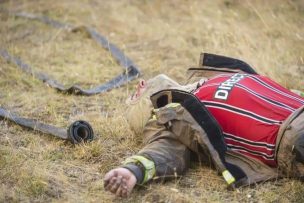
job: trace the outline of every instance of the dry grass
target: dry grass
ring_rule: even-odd
[[[59,20],[79,25],[86,24],[94,27],[123,49],[142,69],[145,79],[163,72],[180,81],[184,81],[186,68],[197,65],[199,52],[211,52],[240,58],[252,65],[261,73],[270,76],[285,87],[303,90],[304,62],[304,5],[301,0],[253,1],[222,0],[206,1],[193,0],[151,1],[128,1],[67,0],[63,1],[23,0],[9,1],[1,0],[0,8],[44,14]],[[0,120],[0,202],[118,202],[123,201],[105,192],[102,185],[102,177],[107,170],[118,165],[126,157],[136,152],[141,146],[141,137],[131,132],[123,116],[125,107],[124,101],[136,82],[104,94],[87,97],[60,94],[33,78],[21,72],[0,58],[0,106],[12,109],[22,115],[36,118],[48,123],[63,127],[77,119],[88,120],[94,127],[97,137],[94,142],[76,147],[64,141],[20,128],[7,121]],[[49,27],[40,23],[12,17],[0,13],[0,46],[8,49],[38,70],[42,70],[67,85],[76,82],[86,87],[97,85],[121,72],[121,68],[113,60],[109,54],[97,45],[83,33],[71,33]],[[186,177],[163,184],[153,183],[137,189],[126,202],[304,202],[304,184],[296,180],[280,180],[259,185],[253,188],[246,188],[232,192],[226,191],[224,182],[211,169],[197,167],[190,170]]]

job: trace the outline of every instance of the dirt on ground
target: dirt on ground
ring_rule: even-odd
[[[147,79],[161,73],[167,74],[181,83],[185,82],[187,67],[197,67],[200,53],[205,52],[230,56],[244,60],[256,69],[260,74],[269,76],[286,88],[304,91],[304,3],[300,0],[253,1],[229,0],[172,0],[168,1],[128,0],[103,1],[93,0],[55,0],[51,1],[35,0],[0,0],[0,49],[6,49],[32,66],[35,71],[43,71],[67,86],[74,84],[78,84],[86,88],[93,87],[105,82],[122,72],[121,68],[106,50],[101,47],[84,32],[73,32],[63,29],[57,29],[37,21],[16,17],[7,12],[27,12],[46,16],[59,21],[81,26],[82,25],[93,27],[123,50],[141,69],[143,78]],[[297,180],[282,179],[257,185],[251,188],[241,188],[235,191],[228,191],[224,182],[214,171],[207,167],[193,166],[184,177],[163,183],[151,183],[144,186],[138,186],[129,198],[124,201],[103,190],[103,175],[110,169],[120,165],[125,158],[137,152],[142,146],[142,136],[131,131],[124,116],[126,106],[125,99],[134,89],[137,80],[117,89],[90,97],[61,94],[33,77],[19,70],[15,65],[8,63],[0,56],[0,106],[11,110],[25,117],[31,117],[43,122],[64,128],[77,119],[85,120],[91,123],[97,138],[92,142],[75,146],[66,141],[22,128],[6,120],[0,120],[0,202],[304,202],[304,183]]]

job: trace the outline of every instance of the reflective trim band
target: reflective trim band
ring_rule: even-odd
[[[155,109],[155,108],[151,111],[154,113],[158,112],[159,110],[160,109]]]
[[[123,164],[134,163],[141,163],[144,168],[144,176],[142,184],[145,183],[151,179],[152,179],[155,174],[156,170],[155,171],[155,166],[154,162],[150,160],[143,156],[134,155],[126,159],[123,163]]]
[[[169,103],[164,107],[171,108],[176,108],[177,107],[182,105],[179,103]],[[154,107],[153,112],[155,112],[155,113],[159,111],[159,108],[155,108]]]
[[[150,121],[157,120],[157,118],[155,114],[153,114],[151,119],[150,120]]]
[[[152,111],[152,119],[151,117],[150,121],[155,120],[157,120],[157,117],[155,113],[159,112],[159,108],[154,109],[156,108],[154,108]],[[181,104],[179,103],[170,103],[168,104],[164,107],[169,108],[175,108],[179,106],[181,106]]]
[[[235,179],[232,175],[228,170],[226,170],[222,172],[222,174],[225,180],[228,184],[229,185],[235,182]]]
[[[171,108],[169,107],[174,108],[175,108],[181,105],[180,103],[170,103],[165,106]]]

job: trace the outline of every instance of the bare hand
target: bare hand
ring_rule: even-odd
[[[117,169],[113,169],[106,174],[104,178],[104,187],[106,191],[109,191],[120,197],[125,197],[129,196],[129,195],[133,189],[137,181],[136,178],[132,172],[125,168],[115,168]]]

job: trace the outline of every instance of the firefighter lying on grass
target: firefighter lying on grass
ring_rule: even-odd
[[[104,178],[104,188],[119,196],[124,197],[129,195],[136,184],[143,184],[156,177],[164,178],[183,175],[188,169],[191,156],[195,156],[203,163],[211,164],[223,177],[229,187],[240,187],[282,177],[304,178],[304,98],[293,93],[266,77],[257,74],[247,64],[238,60],[220,56],[206,54],[201,57],[202,65],[215,67],[206,70],[220,71],[214,76],[208,79],[203,79],[191,85],[182,86],[164,75],[160,75],[146,82],[141,81],[135,94],[128,99],[129,107],[128,120],[133,129],[139,131],[143,125],[143,132],[145,147],[135,155],[127,158],[121,166],[108,172]]]

